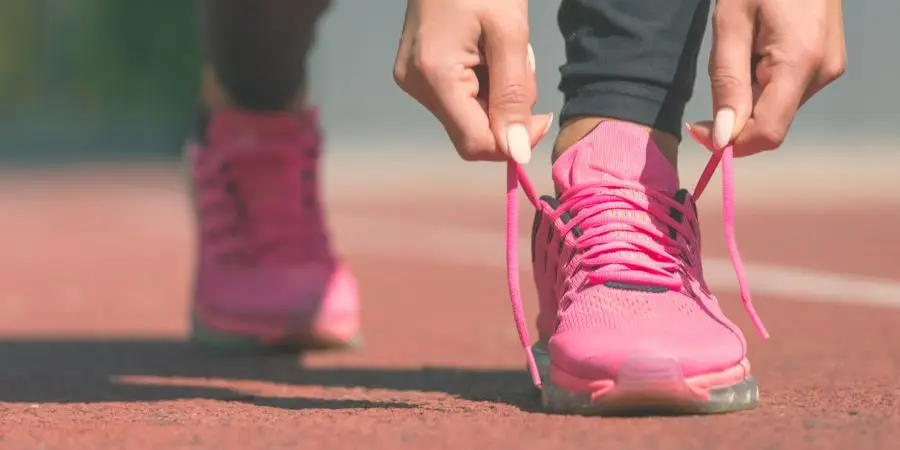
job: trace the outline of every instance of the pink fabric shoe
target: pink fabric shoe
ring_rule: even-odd
[[[746,357],[746,341],[739,328],[725,317],[703,279],[698,221],[694,202],[724,155],[725,208],[727,233],[745,304],[760,332],[766,333],[751,306],[734,240],[732,216],[731,148],[712,158],[693,196],[679,187],[678,175],[640,126],[604,121],[554,163],[553,177],[559,196],[536,199],[533,190],[518,167],[510,165],[510,231],[515,234],[516,182],[522,179],[527,195],[537,207],[533,230],[533,271],[540,303],[538,343],[531,349],[518,292],[515,237],[509,237],[510,288],[517,321],[536,385],[542,388],[542,402],[547,409],[559,412],[614,414],[641,412],[674,413],[714,413],[751,408],[758,403],[758,388]]]
[[[359,327],[356,280],[332,253],[319,200],[317,173],[320,142],[315,114],[311,112],[303,120],[287,115],[262,115],[236,111],[224,111],[213,116],[208,124],[205,142],[189,149],[199,241],[193,300],[193,340],[201,344],[230,349],[343,347],[355,344]]]

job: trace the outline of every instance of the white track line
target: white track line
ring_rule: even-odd
[[[494,268],[505,268],[504,251],[504,237],[502,233],[488,232],[476,228],[447,225],[429,226],[402,220],[346,215],[337,215],[332,221],[336,226],[338,246],[347,254],[362,256],[376,256]],[[754,293],[807,301],[896,308],[900,308],[900,282],[817,271],[771,264],[748,263],[744,265]],[[721,258],[705,258],[704,265],[706,280],[712,289],[736,291],[735,275],[729,260]],[[528,269],[530,262],[529,237],[520,237],[521,266]]]

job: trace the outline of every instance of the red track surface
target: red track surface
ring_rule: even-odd
[[[900,311],[756,296],[756,303],[774,338],[764,343],[754,336],[735,295],[723,292],[718,297],[748,333],[755,370],[762,389],[762,405],[754,411],[715,417],[612,419],[553,416],[536,412],[537,402],[526,375],[510,315],[502,269],[381,258],[351,253],[348,259],[360,278],[364,299],[365,348],[354,354],[314,355],[301,362],[289,357],[244,358],[203,355],[184,345],[191,243],[182,188],[172,176],[141,176],[139,171],[115,178],[99,173],[0,182],[0,331],[0,449],[169,449],[192,448],[239,449],[427,449],[725,449],[893,449],[900,438]],[[855,209],[790,214],[743,211],[738,224],[746,260],[871,275],[898,280],[900,213],[860,205]],[[366,209],[425,223],[437,220],[502,232],[500,195],[490,195],[476,203],[458,203],[441,212],[398,199],[367,202]],[[706,245],[712,254],[723,255],[716,216],[706,216]],[[363,206],[343,201],[336,209],[356,212]],[[848,225],[858,233],[846,236]]]

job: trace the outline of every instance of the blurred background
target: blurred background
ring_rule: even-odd
[[[193,119],[199,53],[196,2],[181,0],[156,0],[152,2],[126,2],[119,0],[0,0],[0,155],[6,162],[51,161],[59,162],[88,159],[163,158],[177,157],[181,142]],[[374,2],[338,0],[321,26],[319,44],[313,58],[313,95],[322,110],[330,141],[342,151],[361,151],[374,146],[400,151],[423,147],[440,152],[447,142],[434,120],[392,85],[391,70],[403,14],[404,1]],[[795,125],[789,142],[809,151],[817,151],[821,142],[830,150],[852,151],[862,144],[887,151],[897,146],[900,92],[893,83],[900,70],[900,59],[881,52],[897,42],[896,17],[900,16],[900,3],[884,0],[846,3],[845,7],[849,68],[845,76],[806,106]],[[561,102],[556,86],[563,53],[554,18],[559,0],[531,1],[532,38],[538,61],[540,111],[557,111]],[[698,86],[687,116],[688,120],[708,118],[710,106],[704,59],[700,63]],[[352,127],[354,133],[340,133],[344,126]]]
[[[194,124],[200,62],[197,1],[187,0],[0,0],[0,362],[0,430],[5,448],[15,445],[3,425],[37,441],[16,448],[73,448],[73,440],[85,435],[124,436],[89,448],[115,448],[135,439],[183,437],[189,447],[258,430],[277,447],[295,441],[303,417],[315,417],[313,439],[361,432],[369,442],[387,426],[407,439],[419,428],[433,440],[456,413],[470,423],[485,423],[486,403],[529,394],[517,336],[511,322],[504,268],[504,165],[460,162],[436,120],[394,86],[391,73],[405,5],[403,0],[338,0],[322,25],[311,65],[311,97],[320,108],[328,141],[325,168],[327,211],[336,247],[356,274],[363,296],[364,351],[303,360],[325,371],[295,377],[280,365],[214,361],[183,349],[188,326],[196,238],[186,179],[176,165],[186,135]],[[900,91],[897,87],[900,3],[895,0],[845,0],[849,68],[844,77],[806,104],[783,150],[743,159],[737,165],[737,232],[758,308],[776,340],[762,347],[742,310],[722,226],[720,184],[713,180],[700,203],[706,280],[747,335],[773,405],[748,423],[769,424],[774,413],[783,421],[755,436],[768,442],[805,442],[793,448],[811,448],[808,432],[833,449],[840,429],[876,439],[869,427],[900,429],[887,411],[896,403],[900,314],[887,308],[900,307],[900,273],[898,269],[900,214]],[[562,101],[556,87],[564,54],[555,19],[560,0],[531,0],[532,40],[536,56],[540,112],[557,111]],[[709,119],[711,102],[705,71],[708,36],[687,120]],[[687,142],[679,162],[683,185],[693,184],[709,153]],[[486,436],[516,436],[555,445],[535,426],[502,408],[489,409],[528,433],[489,431]],[[538,189],[550,193],[548,140],[528,168]],[[519,249],[526,268],[532,209],[523,197]],[[522,276],[528,316],[536,314],[533,282]],[[716,433],[746,438],[747,422],[737,421]],[[263,427],[244,428],[254,418],[244,401],[262,406]],[[471,389],[477,402],[451,403],[441,392],[464,400]],[[559,429],[559,436],[584,436],[583,428]],[[225,401],[190,406],[189,401],[205,398]],[[275,423],[280,404],[290,419]],[[671,447],[674,434],[655,430]],[[889,448],[863,440],[858,448]],[[403,427],[402,417],[415,417],[415,426]],[[683,449],[699,446],[695,432]],[[361,426],[347,417],[377,421]],[[134,409],[117,402],[144,403]],[[284,440],[275,428],[292,433]],[[159,448],[179,447],[170,440]]]

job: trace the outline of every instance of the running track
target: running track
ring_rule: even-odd
[[[148,166],[47,171],[3,176],[0,185],[0,331],[0,449],[341,449],[648,449],[896,449],[900,433],[900,199],[876,188],[863,192],[865,175],[851,193],[819,192],[814,203],[804,203],[803,179],[791,190],[775,175],[755,191],[739,190],[738,234],[759,310],[773,337],[765,343],[754,335],[737,298],[722,239],[713,190],[702,203],[709,280],[732,317],[745,329],[763,396],[758,410],[725,416],[694,418],[607,419],[553,416],[537,412],[508,307],[502,256],[502,177],[470,179],[458,194],[441,196],[442,208],[424,198],[409,170],[372,189],[351,189],[366,181],[363,173],[328,182],[338,243],[359,276],[364,297],[365,348],[357,353],[309,356],[302,363],[287,357],[248,359],[203,355],[184,345],[192,238],[183,184],[174,169]],[[528,290],[529,312],[534,313],[533,291]],[[522,220],[523,237],[531,218]]]

